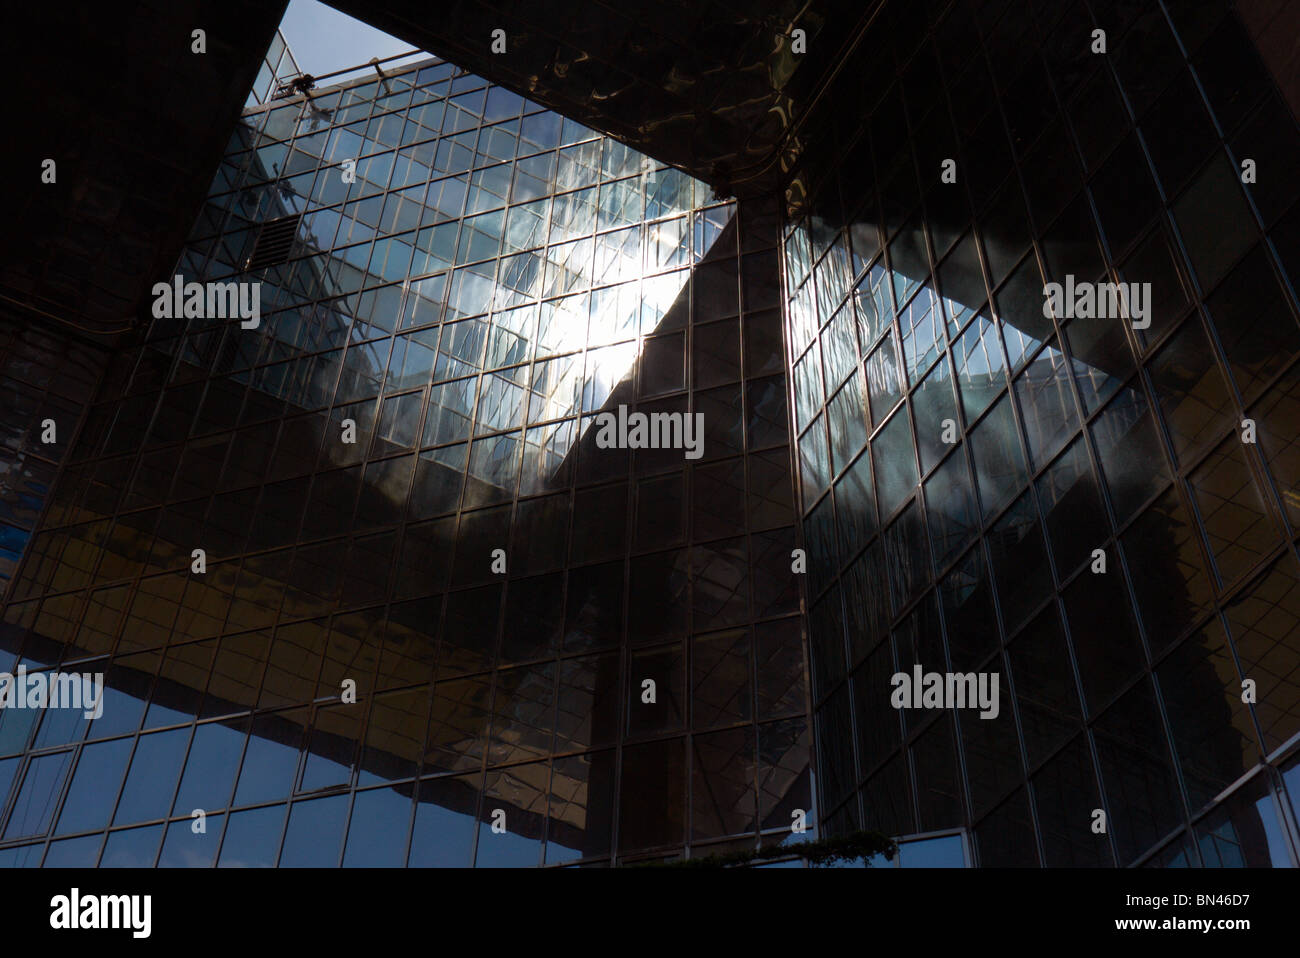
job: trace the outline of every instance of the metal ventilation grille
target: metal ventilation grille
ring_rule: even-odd
[[[295,214],[267,221],[263,224],[252,253],[244,267],[247,272],[286,262],[298,230],[301,214]]]

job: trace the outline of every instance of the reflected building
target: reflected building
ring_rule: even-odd
[[[979,865],[1295,865],[1296,748],[1300,733],[1300,570],[1295,553],[1300,334],[1295,299],[1297,124],[1236,15],[1174,2],[1120,13],[1109,4],[1004,5],[992,16],[956,3],[930,17],[882,17],[843,69],[850,75],[808,119],[811,147],[789,191],[784,257],[801,516],[811,555],[807,597],[820,794],[826,830],[967,833]],[[1002,709],[990,720],[975,709],[913,711],[890,708],[891,676],[923,669],[1001,675]],[[1045,285],[1078,281],[1150,283],[1149,315],[1134,320],[1073,318],[1045,307]],[[1270,185],[1242,175],[1247,159],[1275,170]],[[1109,57],[1085,42],[1096,28],[1108,32]]]
[[[559,41],[505,3],[514,53],[498,60],[470,44],[489,11],[466,3],[436,24],[408,3],[339,3],[441,57],[248,107],[238,122],[174,271],[192,281],[261,283],[258,327],[210,318],[152,319],[122,344],[70,347],[1,317],[0,376],[14,398],[6,505],[0,667],[105,673],[105,714],[0,710],[0,865],[620,865],[875,831],[901,840],[895,866],[1293,866],[1300,848],[1300,456],[1300,151],[1295,90],[1266,36],[1266,5],[1251,3],[820,3],[744,16],[705,11],[688,22],[731,39],[686,63],[658,32],[626,44],[627,15],[604,12]],[[596,417],[618,409],[702,416],[705,451],[601,448]],[[999,709],[895,709],[892,677],[914,669],[998,676]],[[1150,283],[1143,322],[1085,318],[1044,307],[1046,283]],[[835,52],[810,67],[788,45],[792,22]],[[55,445],[29,439],[48,417],[77,424]]]
[[[188,282],[260,281],[258,328],[207,318],[154,319],[144,342],[115,354],[6,606],[4,667],[106,673],[104,715],[0,711],[6,813],[1,854],[9,864],[316,865],[522,865],[622,861],[788,838],[795,808],[814,819],[798,585],[789,572],[795,534],[781,341],[780,222],[776,204],[719,202],[705,184],[437,59],[246,110],[175,271]],[[595,445],[594,417],[617,407],[704,416],[703,457],[688,462],[681,449],[605,450]],[[194,808],[207,814],[206,835],[191,832]]]

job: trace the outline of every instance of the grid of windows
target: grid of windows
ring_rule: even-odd
[[[109,358],[102,349],[64,337],[52,335],[27,323],[0,318],[0,405],[6,412],[0,431],[0,597],[4,596],[43,510],[59,466]]]
[[[1109,0],[1030,5],[959,1],[889,5],[816,110],[782,224],[775,201],[719,202],[702,183],[441,61],[248,110],[234,136],[176,271],[191,281],[261,281],[261,322],[164,319],[112,361],[37,529],[41,479],[7,543],[31,542],[0,615],[0,669],[104,671],[105,713],[0,712],[0,865],[477,865],[629,862],[788,840],[791,817],[814,802],[808,747],[816,731],[818,820],[831,835],[863,827],[905,837],[896,865],[1294,865],[1300,700],[1300,466],[1294,430],[1299,417],[1300,132],[1236,17],[1224,4],[1160,0],[1135,13]],[[703,413],[706,455],[600,449],[593,417],[625,403],[645,412]],[[893,710],[890,677],[913,668],[998,674],[1000,713]],[[1044,283],[1150,283],[1149,326],[1044,311]],[[295,231],[287,253],[261,241],[288,224]],[[808,576],[790,574],[794,546],[808,549]],[[1095,28],[1106,31],[1110,54],[1089,50]]]
[[[802,517],[809,550],[810,648],[824,821],[830,833],[865,826],[896,834],[960,827],[971,829],[979,864],[1293,864],[1275,767],[1300,733],[1300,567],[1296,555],[1300,354],[1296,124],[1233,15],[1211,4],[1154,4],[1121,16],[1110,3],[956,4],[915,25],[882,20],[866,40],[827,112],[866,118],[825,128],[833,147],[809,161],[800,184],[811,184],[784,242]],[[1001,675],[1001,714],[982,720],[978,710],[894,710],[890,677],[919,663],[926,671],[991,672]],[[1044,285],[1075,280],[1151,283],[1150,327],[1044,313]],[[1106,29],[1110,56],[1090,52],[1095,28]],[[1109,812],[1105,835],[1091,829],[1096,808]],[[1262,172],[1244,186],[1239,174],[1247,158]],[[1256,683],[1258,701],[1242,702],[1242,680]],[[955,183],[942,180],[945,159],[955,159]],[[1257,442],[1243,442],[1244,419],[1253,420]]]
[[[270,45],[263,57],[262,63],[246,102],[246,107],[252,107],[269,101],[280,84],[298,75],[300,71],[292,52],[278,27]]]
[[[789,839],[792,811],[812,808],[802,617],[790,560],[795,534],[781,326],[779,216],[775,203],[717,203],[699,183],[445,63],[430,61],[383,80],[366,80],[245,113],[176,270],[188,281],[261,280],[259,327],[202,318],[155,320],[145,342],[124,349],[100,390],[4,613],[4,666],[106,673],[104,715],[0,712],[0,864],[327,865],[486,865],[624,861]],[[704,456],[688,462],[680,450],[606,450],[594,444],[593,414],[624,404],[641,411],[704,414]],[[302,216],[286,261],[243,273],[264,222]],[[339,700],[345,679],[356,682],[356,705]],[[206,811],[206,832],[193,833],[192,810]],[[206,570],[194,572],[192,549],[205,549]],[[493,549],[505,550],[506,572],[493,569]]]

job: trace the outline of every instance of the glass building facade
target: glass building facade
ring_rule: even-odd
[[[821,792],[827,830],[970,831],[979,865],[1295,865],[1300,729],[1300,571],[1296,551],[1300,485],[1300,328],[1297,324],[1300,141],[1293,118],[1234,15],[1212,16],[1207,5],[1153,5],[1123,19],[1104,3],[996,4],[994,14],[957,3],[927,22],[921,10],[876,22],[827,112],[863,122],[827,124],[834,145],[809,162],[783,244],[801,509],[809,553],[808,609]],[[1000,674],[1001,712],[894,710],[891,675],[924,670]],[[1151,283],[1150,324],[1045,313],[1045,284],[1075,280]],[[1104,29],[1111,56],[1092,52],[1094,30]],[[1243,184],[1244,160],[1269,173]],[[1092,829],[1097,808],[1108,816],[1104,833]]]
[[[108,359],[106,350],[68,340],[6,315],[0,317],[0,403],[6,411],[0,443],[0,599],[6,592],[41,516],[71,438],[71,424],[79,421],[91,401]]]
[[[300,72],[298,65],[281,31],[277,28],[271,44],[264,55],[254,85],[250,91],[245,106],[251,107],[271,101],[281,84],[298,76]]]
[[[3,667],[106,673],[102,718],[0,711],[0,791],[6,794],[0,858],[8,864],[529,865],[661,857],[722,842],[787,839],[795,808],[814,820],[799,587],[789,572],[795,539],[779,287],[777,206],[716,201],[702,184],[445,63],[431,61],[384,80],[367,80],[246,112],[176,270],[187,281],[259,280],[262,316],[256,330],[220,319],[156,319],[145,342],[114,357],[4,615]],[[594,444],[593,414],[622,404],[646,412],[703,413],[704,455],[688,462],[681,449],[604,450]],[[206,833],[192,833],[193,810],[206,812]]]
[[[873,866],[1293,866],[1300,863],[1300,142],[1295,116],[1237,12],[1215,2],[890,2],[857,16],[825,85],[750,21],[743,79],[645,95],[639,136],[674,140],[655,155],[707,155],[710,185],[437,57],[287,99],[251,98],[174,270],[186,282],[260,284],[258,319],[160,317],[115,351],[74,350],[0,324],[0,387],[10,399],[0,490],[0,672],[103,673],[104,711],[0,709],[0,866],[603,866],[709,855],[871,831],[899,839],[898,854]],[[999,710],[895,708],[892,679],[913,671],[997,675]],[[704,450],[602,448],[597,416],[620,410],[701,417]],[[1142,323],[1044,308],[1047,283],[1150,284]],[[587,75],[547,74],[534,96],[572,97]],[[259,90],[292,65],[277,36]],[[630,83],[599,102],[613,114],[641,96]],[[706,108],[728,123],[700,125],[699,144],[681,133]],[[61,424],[56,444],[39,441],[46,418]],[[718,130],[755,129],[739,146]]]

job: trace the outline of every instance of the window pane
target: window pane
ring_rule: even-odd
[[[71,750],[37,757],[30,760],[23,782],[4,834],[5,839],[45,834],[49,826],[55,803],[62,788],[72,757]]]
[[[287,806],[277,805],[235,813],[230,816],[221,847],[220,867],[274,867],[278,852]]]
[[[118,824],[143,821],[166,816],[170,810],[171,800],[190,737],[190,728],[185,728],[140,737],[114,821]]]
[[[1197,824],[1195,830],[1203,862],[1206,867],[1276,867],[1289,868],[1294,867],[1273,791],[1269,786],[1272,776],[1267,768],[1230,797],[1221,807]]]
[[[480,775],[427,779],[420,783],[416,814],[408,867],[467,867],[471,866],[476,826],[475,811],[479,793]]]
[[[127,738],[85,747],[81,753],[68,795],[64,803],[56,833],[62,834],[100,829],[107,826],[127,762],[131,754],[133,739]]]
[[[141,828],[135,828],[111,832],[105,845],[100,862],[100,868],[120,867],[125,868],[140,868],[153,867],[160,843],[163,837],[164,826],[160,824]]]
[[[224,814],[207,815],[204,821],[204,831],[198,834],[193,830],[198,820],[190,819],[169,823],[158,863],[158,867],[184,867],[188,868],[211,867],[215,861],[224,823]]]
[[[412,800],[408,786],[404,795],[400,788],[380,788],[357,792],[353,807],[344,860],[344,867],[401,867],[405,864],[407,840],[411,825]]]
[[[348,811],[349,799],[347,794],[293,803],[279,863],[279,867],[337,867],[342,834]]]
[[[960,836],[953,835],[921,841],[907,842],[900,844],[898,854],[899,859],[898,866],[906,868],[957,868],[966,866],[963,844]]]

